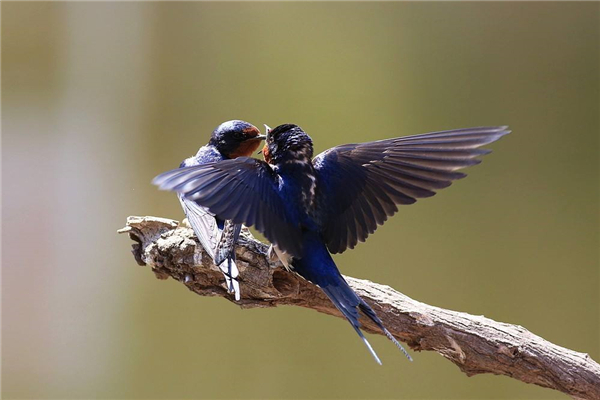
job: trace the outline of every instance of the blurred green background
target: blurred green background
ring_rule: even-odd
[[[318,152],[338,144],[480,125],[509,124],[514,132],[491,146],[494,151],[464,179],[432,198],[404,208],[364,244],[335,258],[343,273],[387,284],[420,301],[520,325],[555,343],[600,358],[599,337],[599,3],[72,3],[2,3],[2,176],[3,180],[2,393],[3,398],[468,398],[559,399],[567,396],[505,377],[486,375],[469,378],[435,352],[416,353],[411,364],[382,336],[369,335],[384,364],[377,366],[347,323],[300,307],[244,311],[223,299],[197,297],[173,281],[157,281],[148,269],[138,267],[130,253],[130,239],[116,234],[129,214],[183,218],[175,194],[157,191],[149,180],[197,151],[218,123],[235,118],[261,124],[299,123],[313,138]]]

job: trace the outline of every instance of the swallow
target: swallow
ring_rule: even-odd
[[[228,291],[234,295],[237,302],[241,298],[239,283],[237,279],[239,272],[235,262],[235,245],[238,239],[242,225],[217,217],[206,208],[179,192],[178,197],[184,212],[195,234],[205,250],[221,270],[225,278]],[[212,132],[210,142],[199,149],[196,155],[186,159],[179,165],[181,169],[243,156],[249,156],[259,148],[262,140],[266,138],[256,127],[247,122],[239,120],[231,120],[221,124]]]
[[[153,182],[162,189],[175,191],[205,207],[220,218],[256,227],[272,244],[276,252],[288,268],[319,287],[350,323],[377,362],[381,361],[360,329],[359,311],[374,322],[389,339],[411,360],[410,356],[386,328],[371,307],[350,288],[331,257],[331,253],[340,253],[362,242],[398,210],[398,206],[413,204],[417,199],[429,197],[467,175],[457,170],[482,162],[478,157],[491,152],[480,147],[493,142],[510,132],[505,126],[462,129],[430,133],[334,147],[314,157],[312,139],[296,124],[283,124],[268,132],[263,154],[265,161],[244,157],[175,170],[159,175]]]

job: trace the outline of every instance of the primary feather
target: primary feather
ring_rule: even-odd
[[[477,148],[492,142],[509,133],[507,126],[472,128],[438,132],[357,144],[347,144],[332,148],[316,156],[313,162],[319,181],[321,192],[318,210],[323,236],[331,253],[340,253],[364,240],[398,210],[397,205],[413,204],[417,199],[434,196],[436,191],[450,186],[454,180],[461,179],[467,175],[456,170],[481,163],[477,157],[491,152]]]

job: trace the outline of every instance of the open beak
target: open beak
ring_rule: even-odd
[[[266,135],[260,135],[256,137],[262,139],[266,140],[268,138],[271,131],[272,130],[268,125],[264,124]],[[262,150],[261,150],[256,153],[257,154],[261,154],[262,152]]]

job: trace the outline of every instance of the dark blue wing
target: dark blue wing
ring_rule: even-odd
[[[234,159],[194,166],[181,168],[166,172],[156,177],[153,181],[160,189],[178,192],[207,209],[221,219],[256,227],[268,240],[293,256],[301,256],[301,231],[298,223],[289,216],[278,191],[278,177],[267,163],[249,157],[239,157]]]
[[[338,146],[321,153],[313,160],[321,193],[318,202],[321,229],[328,248],[333,253],[340,253],[349,248],[354,248],[359,241],[363,241],[391,216],[396,212],[398,204],[412,204],[419,198],[434,196],[436,190],[450,186],[452,181],[467,176],[457,170],[482,162],[477,157],[491,152],[478,147],[491,143],[509,133],[506,127],[481,127],[424,134],[365,143]]]

